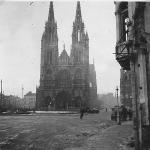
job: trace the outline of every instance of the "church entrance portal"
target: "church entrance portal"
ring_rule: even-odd
[[[45,108],[43,109],[47,111],[50,104],[52,100],[50,96],[46,96],[48,97],[45,97],[43,105],[44,104],[43,108],[44,107]]]
[[[58,93],[55,100],[55,109],[58,110],[68,110],[71,100],[71,95],[67,92],[63,91],[59,93]]]
[[[75,97],[75,99],[74,104],[76,108],[80,108],[82,104],[82,100],[80,96],[79,96]]]

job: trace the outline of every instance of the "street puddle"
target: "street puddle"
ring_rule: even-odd
[[[7,132],[9,130],[7,129],[1,129],[0,132]]]
[[[19,135],[20,134],[16,134],[12,136],[5,139],[4,141],[0,142],[0,148],[1,148],[12,143]]]
[[[21,134],[24,133],[29,133],[33,131],[34,130],[25,129],[27,130],[24,130],[20,132]]]

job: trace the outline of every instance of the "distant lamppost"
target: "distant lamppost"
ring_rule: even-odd
[[[2,79],[1,82],[1,95],[0,106],[1,109],[2,105],[2,100],[3,102],[2,98],[3,100],[2,93]]]
[[[22,84],[22,100],[24,96],[23,93],[23,91],[24,89]]]
[[[118,96],[118,92],[119,90],[117,85],[116,90],[117,102],[117,121],[118,125],[121,125],[121,123],[119,111],[119,103]]]
[[[56,100],[54,96],[52,99],[54,110],[55,108],[55,101],[56,103],[55,99]]]

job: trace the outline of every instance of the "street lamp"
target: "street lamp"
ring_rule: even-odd
[[[119,105],[118,96],[118,92],[119,90],[117,85],[116,90],[117,102],[117,121],[118,125],[121,125],[121,123],[119,111]]]
[[[2,79],[1,82],[1,95],[0,106],[0,110],[2,106],[2,100],[3,102],[2,98],[3,100],[2,93]]]

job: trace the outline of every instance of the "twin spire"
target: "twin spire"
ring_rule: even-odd
[[[81,10],[80,3],[78,0],[77,5],[76,12],[76,16],[75,21],[82,21]],[[51,0],[49,10],[48,21],[50,22],[55,20],[54,17],[54,11],[53,7],[53,3]]]
[[[76,14],[75,18],[75,22],[74,23],[79,27],[77,28],[84,29],[84,23],[82,21],[81,8],[80,3],[81,2],[77,1]],[[53,2],[52,1],[50,2],[49,11],[48,20],[47,25],[48,27],[52,27],[52,26],[56,27],[55,31],[56,30],[57,33],[57,24],[55,21],[54,14]],[[86,35],[86,39],[88,39],[88,35],[86,31],[85,37]]]

